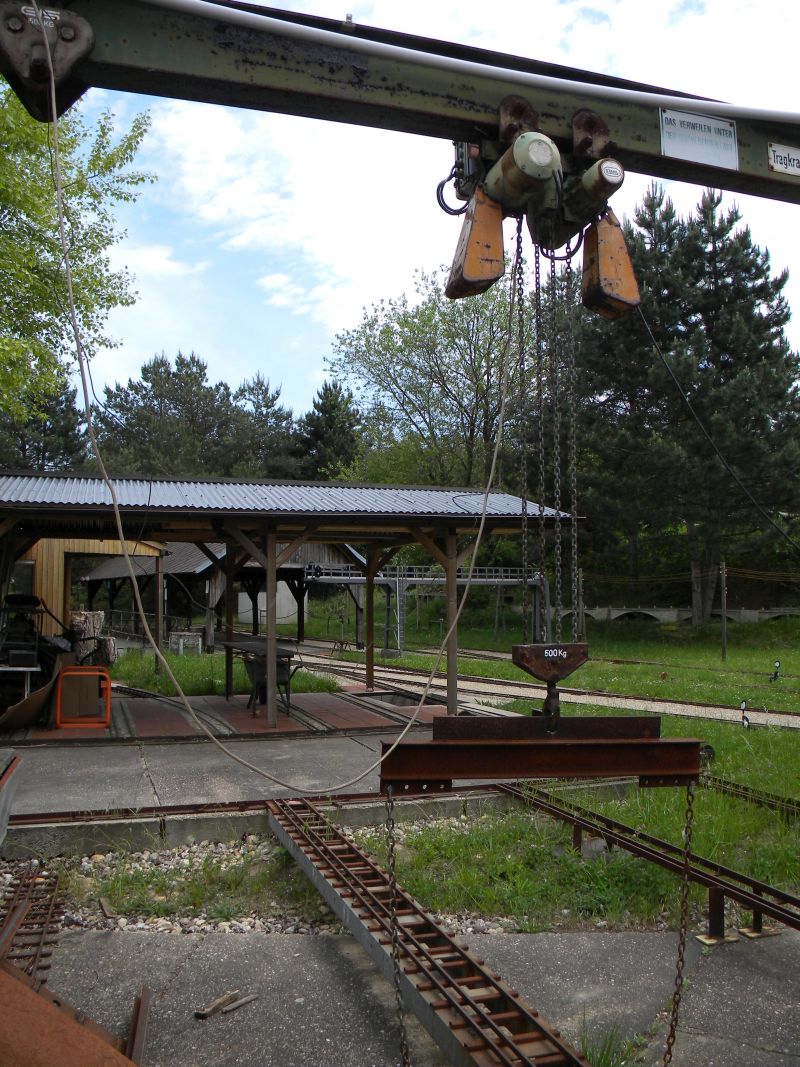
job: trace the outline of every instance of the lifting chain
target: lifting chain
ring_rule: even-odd
[[[519,388],[518,393],[521,399],[520,424],[521,428],[520,447],[520,472],[522,520],[521,536],[522,574],[522,642],[526,643],[533,639],[531,633],[529,594],[528,496],[528,456],[527,423],[524,407],[527,401],[527,360],[526,353],[524,291],[524,273],[522,232],[523,216],[520,215],[517,220],[513,283],[514,289],[512,298],[516,302],[518,359],[519,369]]]
[[[678,947],[675,980],[668,1030],[664,1048],[663,1067],[667,1067],[671,1063],[674,1046],[677,1034],[678,1015],[682,995],[683,977],[688,920],[690,877],[691,844],[693,821],[694,783],[689,783],[687,787],[686,808],[683,835],[684,844],[683,855],[683,876],[681,892]]]
[[[534,301],[535,309],[536,361],[536,417],[538,433],[538,538],[539,612],[538,641],[546,641],[548,637],[547,605],[545,595],[546,536],[545,517],[545,456],[544,433],[544,352],[540,249],[538,245],[534,247],[535,281]]]
[[[551,257],[549,261],[550,303],[548,349],[553,446],[553,506],[555,510],[554,525],[554,569],[555,589],[554,608],[555,640],[556,644],[562,644],[562,544],[561,519],[561,396],[560,349],[558,333],[557,306],[557,278],[555,258]]]
[[[389,905],[390,909],[391,939],[391,953],[393,968],[394,985],[401,1058],[401,1067],[411,1067],[406,1025],[405,1010],[400,981],[399,925],[397,915],[396,837],[394,814],[394,799],[392,787],[387,788],[386,809],[386,819],[387,861],[390,889]]]
[[[579,245],[573,250],[568,242],[566,249],[565,279],[566,339],[566,362],[568,417],[568,466],[570,485],[570,511],[571,515],[570,562],[572,625],[572,642],[581,640],[580,630],[578,584],[578,500],[577,477],[577,422],[576,399],[577,388],[575,318],[575,278],[572,266],[572,258]]]

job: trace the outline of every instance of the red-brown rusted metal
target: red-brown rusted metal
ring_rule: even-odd
[[[595,778],[637,776],[644,785],[677,785],[697,781],[700,771],[700,741],[696,739],[605,738],[586,739],[551,737],[547,739],[404,741],[391,750],[391,744],[384,741],[380,785],[382,793],[391,785],[395,791],[439,791],[451,787],[453,779]]]
[[[505,717],[493,715],[442,716],[432,719],[433,740],[464,740],[471,739],[494,740],[515,740],[545,738],[548,734],[548,723],[540,716],[517,715]],[[580,716],[560,718],[558,734],[562,738],[606,739],[642,737],[656,739],[660,737],[661,718],[657,716]]]
[[[42,984],[5,961],[0,961],[0,1002],[3,1006],[0,1016],[0,1064],[24,1065],[28,1067],[52,1067],[55,1063],[62,1067],[130,1067],[131,1061],[119,1050],[120,1040],[70,1005],[61,997],[47,990]]]

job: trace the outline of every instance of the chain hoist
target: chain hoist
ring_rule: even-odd
[[[527,349],[525,333],[525,286],[522,238],[522,228],[523,220],[521,215],[517,220],[515,257],[513,278],[514,288],[513,298],[516,305],[519,384],[519,394],[521,398],[520,425],[520,485],[521,507],[522,605],[522,639],[525,643],[533,638],[530,632],[528,516],[528,481],[529,473],[528,464],[527,421],[524,407],[528,393],[527,386]]]
[[[391,948],[396,1009],[402,1067],[411,1067],[411,1063],[408,1043],[405,1010],[401,987],[400,954],[399,938],[400,934],[397,912],[396,837],[394,814],[394,797],[391,785],[386,791],[386,818],[387,862],[390,890],[389,900]]]
[[[560,645],[562,641],[562,563],[561,492],[561,377],[557,298],[557,278],[555,257],[549,258],[549,284],[550,292],[548,354],[548,363],[550,390],[550,406],[553,444],[552,451],[553,477],[554,538],[554,618],[555,644]]]
[[[572,641],[578,641],[580,633],[579,619],[578,560],[578,498],[577,475],[577,386],[575,320],[575,279],[571,260],[580,243],[573,250],[568,242],[566,248],[565,279],[565,308],[567,317],[566,340],[566,364],[568,419],[568,467],[570,483],[570,562],[572,629]]]
[[[548,627],[547,606],[545,596],[546,537],[545,514],[545,487],[546,483],[544,457],[545,452],[544,435],[544,355],[543,316],[541,292],[541,267],[539,246],[534,246],[535,288],[534,294],[536,361],[536,396],[535,407],[537,427],[538,477],[537,484],[538,498],[538,573],[540,590],[538,640],[545,641],[548,635]]]

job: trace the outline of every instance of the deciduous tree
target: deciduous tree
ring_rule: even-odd
[[[54,159],[51,128],[30,118],[6,83],[0,79],[0,409],[8,416],[26,421],[61,382],[61,370],[74,352],[53,178]],[[148,124],[145,115],[135,119],[129,129],[119,134],[109,113],[102,115],[90,132],[77,106],[59,121],[59,141],[66,230],[73,272],[76,310],[86,352],[115,343],[105,333],[106,316],[113,307],[134,302],[128,272],[111,269],[108,250],[122,236],[115,218],[115,205],[133,199],[146,176],[131,167]]]

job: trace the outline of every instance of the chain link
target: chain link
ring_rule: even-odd
[[[690,877],[691,843],[693,823],[694,783],[688,783],[687,788],[686,807],[683,836],[684,841],[683,858],[683,878],[681,890],[679,933],[675,980],[668,1031],[664,1048],[663,1067],[667,1067],[671,1062],[677,1034],[678,1016],[682,993],[688,920]]]
[[[545,600],[545,587],[544,583],[546,558],[545,493],[546,484],[545,467],[544,413],[544,367],[543,316],[541,286],[541,255],[539,245],[534,245],[535,282],[534,300],[535,316],[536,370],[536,400],[535,405],[538,435],[538,531],[539,617],[539,641],[547,641],[547,606]]]
[[[387,861],[390,889],[389,903],[391,930],[391,955],[392,959],[397,1019],[398,1023],[401,1060],[402,1067],[411,1067],[405,1016],[405,1009],[400,982],[399,926],[397,916],[396,839],[394,813],[394,800],[392,787],[390,785],[387,789],[386,808],[386,817]]]
[[[525,332],[524,275],[522,232],[523,218],[521,214],[517,220],[515,261],[514,266],[514,297],[516,304],[519,377],[520,417],[520,474],[522,510],[521,546],[523,580],[522,597],[522,642],[527,643],[530,639],[529,568],[528,517],[528,447],[527,434],[528,420],[526,416],[527,394],[527,365]]]
[[[567,376],[568,428],[568,466],[570,485],[570,511],[571,515],[570,560],[572,623],[572,640],[577,642],[579,633],[578,562],[578,499],[577,476],[577,422],[576,395],[577,391],[575,317],[575,278],[572,265],[573,251],[568,243],[566,247],[565,288]]]
[[[554,525],[554,571],[555,587],[554,610],[555,642],[560,645],[562,638],[562,544],[561,515],[561,402],[560,347],[558,333],[557,306],[557,282],[556,263],[553,257],[549,261],[550,304],[548,348],[550,387],[550,400],[553,441],[553,506],[555,510]]]

